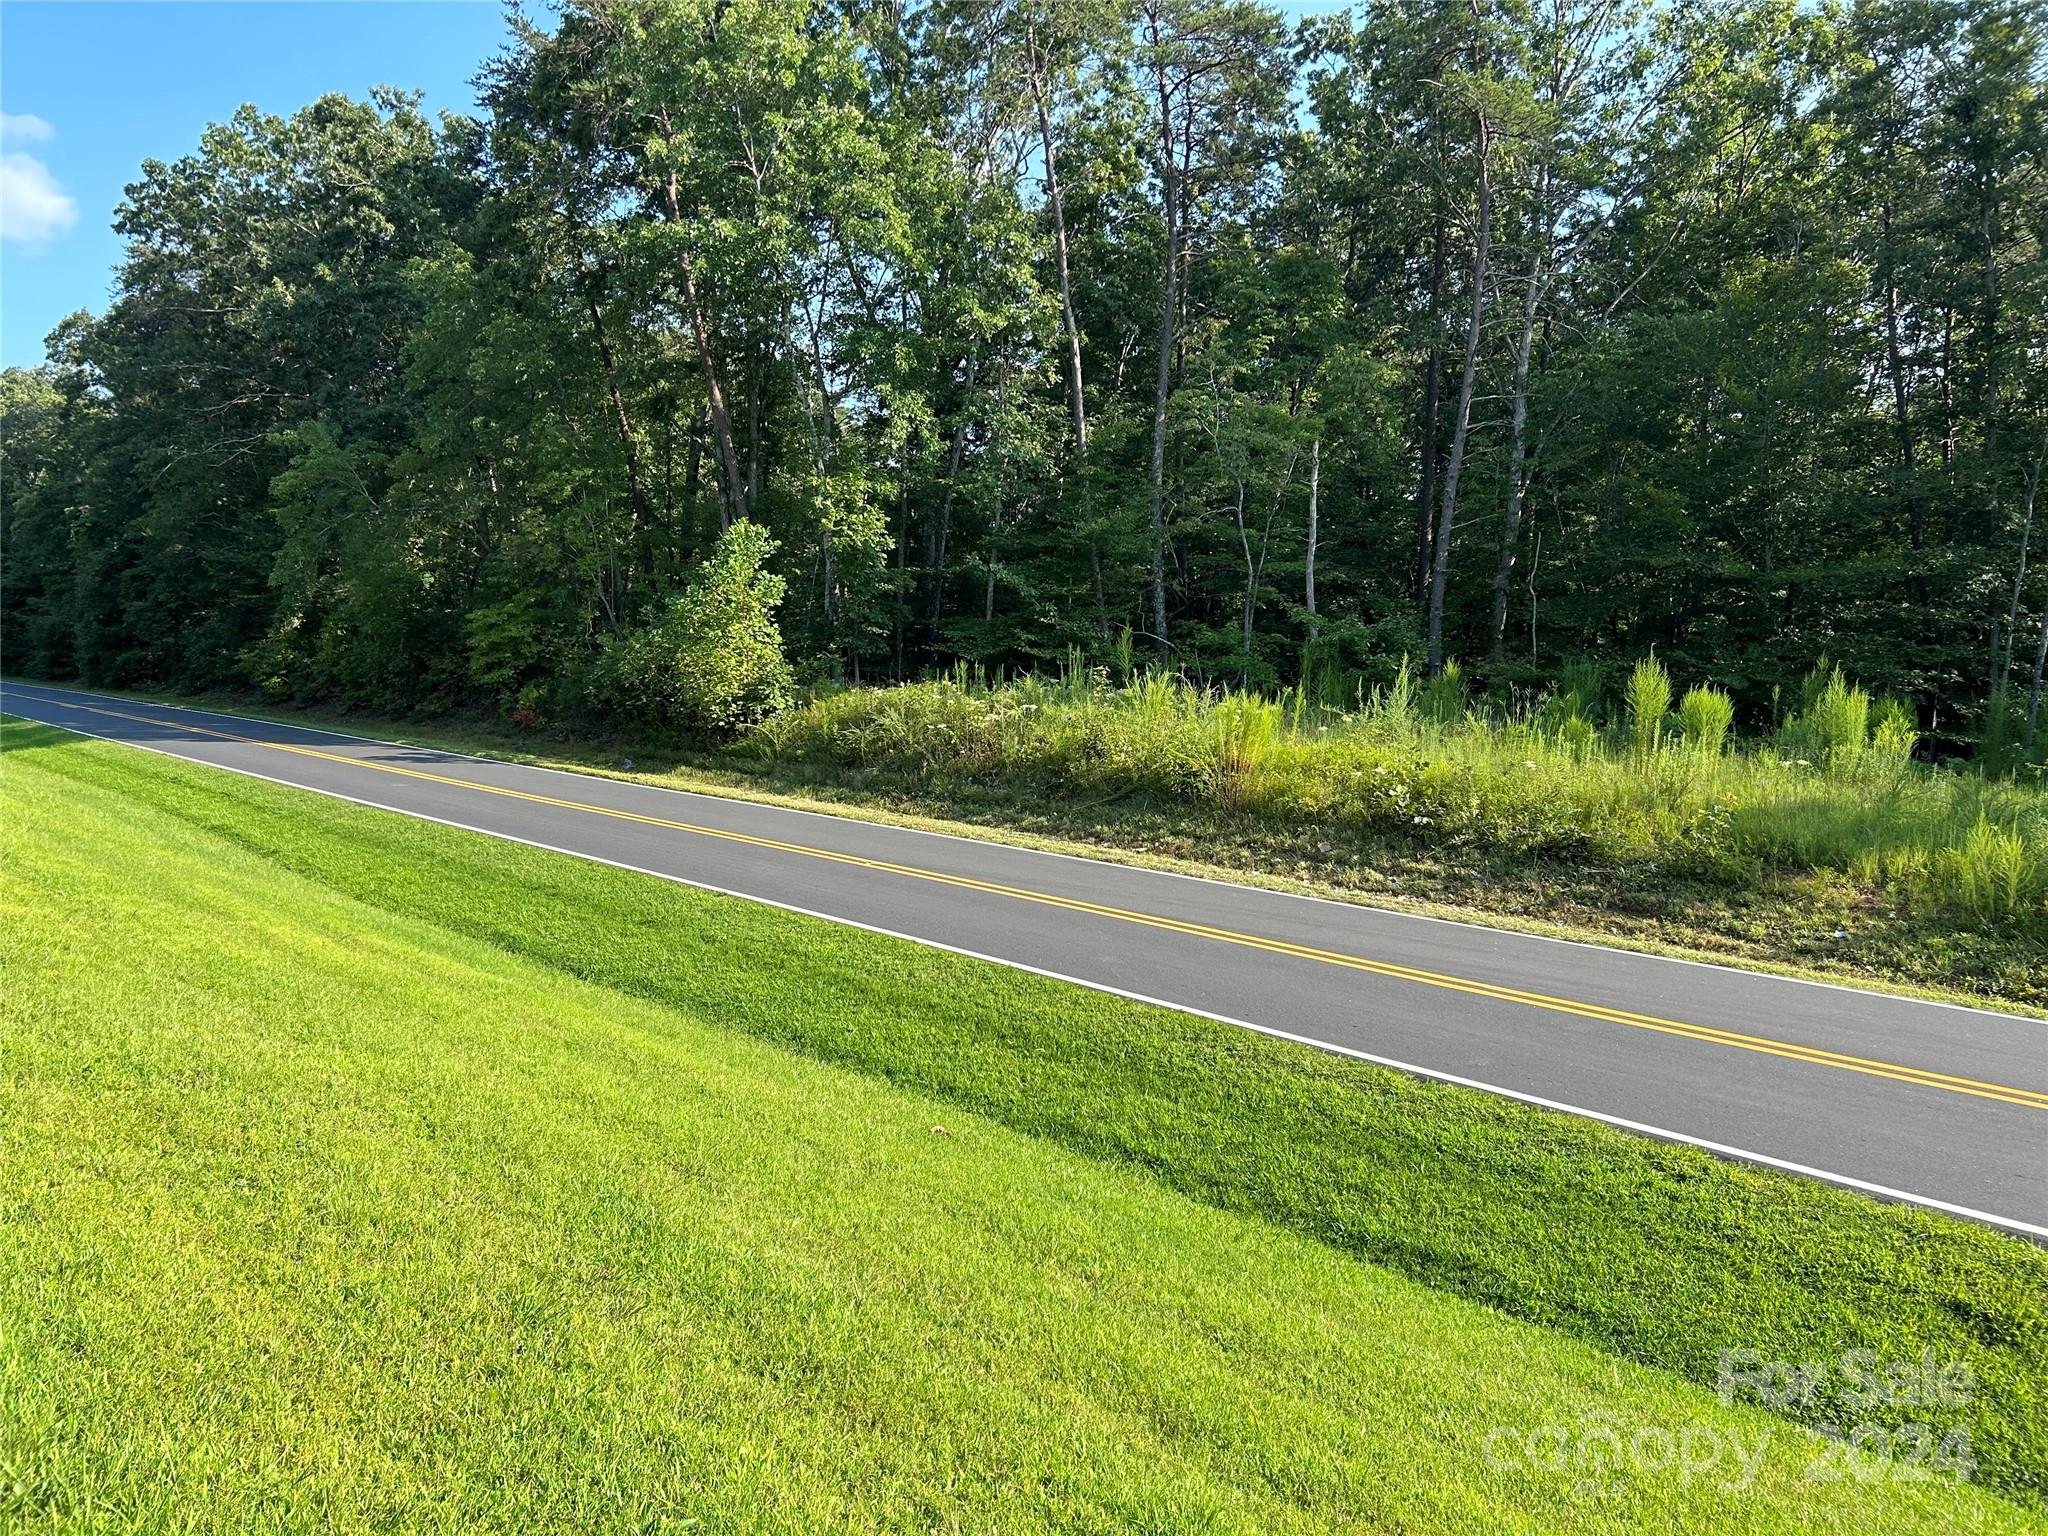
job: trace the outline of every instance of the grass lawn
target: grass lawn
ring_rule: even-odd
[[[2039,1513],[2048,1256],[1991,1232],[1849,1196],[910,945],[28,726],[4,728],[5,1016],[0,1163],[0,1521],[31,1529],[354,1529],[1785,1530],[2048,1530]],[[1978,1381],[1964,1420],[1990,1492],[1871,1466],[1816,1481],[1819,1440],[1692,1382],[1724,1345],[1802,1361],[1866,1347],[1883,1359],[1962,1359]],[[1708,1471],[1550,1463],[1546,1425],[1577,1449],[1599,1428],[1681,1434]],[[1755,1477],[1736,1488],[1735,1443],[1764,1449]]]

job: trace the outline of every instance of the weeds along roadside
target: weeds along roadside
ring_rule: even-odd
[[[1138,795],[1283,827],[1324,829],[1336,838],[1396,839],[1490,854],[1658,867],[1735,888],[1755,887],[1767,874],[1810,872],[1844,877],[1918,916],[2048,940],[2048,792],[1974,769],[1915,762],[1916,729],[1902,706],[1873,698],[1832,669],[1817,674],[1771,736],[1738,740],[1729,695],[1703,683],[1679,695],[1655,659],[1640,662],[1612,704],[1569,675],[1545,698],[1514,710],[1469,700],[1455,667],[1421,684],[1403,667],[1392,683],[1341,707],[1316,697],[1312,684],[1274,698],[1205,689],[1159,673],[1118,679],[1075,664],[1056,677],[989,682],[965,666],[936,681],[826,694],[768,719],[740,742],[737,750],[777,762],[857,768],[936,788],[1004,788],[1089,800]]]

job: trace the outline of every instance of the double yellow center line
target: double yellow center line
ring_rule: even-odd
[[[172,720],[86,705],[66,705],[97,714],[490,795],[667,829],[989,894],[1495,1000],[2032,1108],[2048,1110],[2048,1092],[1981,1081],[1709,1026],[1694,1024],[1288,942],[1218,927],[960,875],[580,801],[534,793],[295,744],[270,741]]]

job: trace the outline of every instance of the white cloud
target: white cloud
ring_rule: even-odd
[[[0,112],[0,144],[16,144],[44,142],[54,137],[54,129],[44,120],[32,114],[13,114]]]
[[[70,229],[77,220],[78,205],[62,188],[42,161],[25,151],[10,147],[0,158],[0,240],[35,248]],[[0,144],[11,145],[44,142],[54,137],[54,131],[46,121],[30,114],[0,114]]]

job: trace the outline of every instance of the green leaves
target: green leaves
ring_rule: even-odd
[[[1573,655],[1623,669],[1654,648],[1682,678],[1714,676],[1749,720],[1822,651],[1912,706],[1941,750],[1989,739],[2010,769],[1994,688],[2025,718],[2048,581],[2026,508],[2030,470],[2048,427],[2048,187],[2036,9],[1927,0],[1798,5],[1375,7],[1296,29],[1257,3],[958,0],[900,10],[756,0],[576,0],[485,68],[485,117],[430,123],[408,93],[324,98],[286,117],[244,107],[179,158],[143,164],[118,216],[129,246],[112,308],[52,337],[52,368],[10,392],[2,646],[51,673],[410,705],[503,702],[512,676],[567,706],[607,637],[652,627],[728,523],[768,530],[795,669],[809,679],[901,679],[966,658],[1000,671],[1111,653],[1121,630],[1200,682],[1286,687],[1313,654],[1338,692],[1390,676],[1423,611],[1453,438],[1461,445],[1440,638],[1490,700],[1542,685]],[[1480,118],[1494,216],[1469,429],[1456,427],[1476,242]],[[1306,457],[1319,444],[1313,616]]]
[[[1663,665],[1653,655],[1638,662],[1631,673],[1625,695],[1630,733],[1636,757],[1642,762],[1654,757],[1661,745],[1672,698],[1671,680]]]
[[[622,724],[673,731],[723,733],[748,725],[791,702],[794,683],[773,616],[785,593],[784,581],[763,568],[775,545],[758,525],[742,520],[725,531],[685,589],[654,622],[608,640],[593,670],[591,686],[598,700]]]

